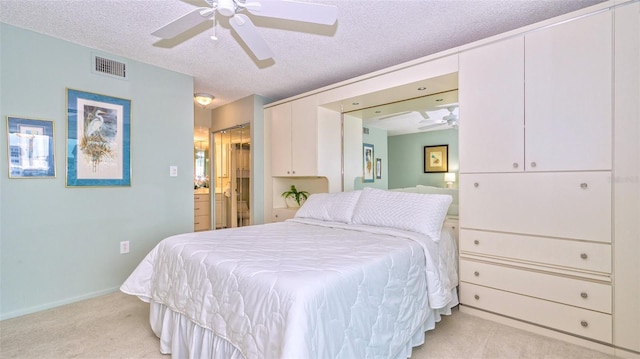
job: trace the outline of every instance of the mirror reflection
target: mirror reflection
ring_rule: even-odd
[[[384,189],[400,189],[419,185],[443,188],[457,188],[454,179],[458,169],[458,129],[460,122],[458,107],[458,89],[433,94],[343,113],[345,134],[344,151],[345,190],[361,189],[366,186]],[[446,157],[447,164],[445,172],[430,172],[426,170],[425,146],[445,146],[447,150]],[[374,180],[363,180],[363,161],[362,148],[365,144],[373,146],[373,155],[376,166]]]

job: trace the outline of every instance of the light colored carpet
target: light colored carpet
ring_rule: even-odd
[[[0,322],[0,358],[50,359],[65,358],[170,358],[159,353],[159,340],[151,331],[148,321],[148,305],[133,297],[119,292],[41,312]],[[452,316],[445,316],[433,331],[428,332],[425,344],[413,350],[412,359],[448,358],[582,358],[614,358],[601,353],[488,321],[455,310]]]

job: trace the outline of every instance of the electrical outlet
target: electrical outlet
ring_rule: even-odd
[[[129,253],[129,241],[121,241],[120,244],[120,254],[124,254]]]

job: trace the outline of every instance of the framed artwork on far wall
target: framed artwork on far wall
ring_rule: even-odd
[[[130,130],[131,100],[124,99],[70,89],[67,89],[67,154],[66,187],[75,187],[131,186],[130,145]]]
[[[376,179],[381,179],[382,177],[382,159],[380,158],[376,158]]]
[[[369,144],[363,143],[363,182],[367,183],[370,182],[374,182],[374,144]]]
[[[53,121],[7,116],[7,139],[9,159],[9,178],[55,178],[55,166],[54,125]]]
[[[424,146],[424,173],[444,173],[448,172],[448,145],[439,145],[435,146]]]

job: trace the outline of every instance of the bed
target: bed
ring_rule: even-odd
[[[456,288],[458,283],[456,245],[451,233],[441,228],[451,200],[450,196],[395,192],[366,188],[361,191],[312,195],[297,212],[296,217],[284,222],[178,235],[164,239],[148,254],[123,284],[120,290],[150,303],[150,325],[160,340],[160,352],[182,358],[406,358],[411,356],[412,347],[423,344],[425,331],[429,330],[458,303]]]

